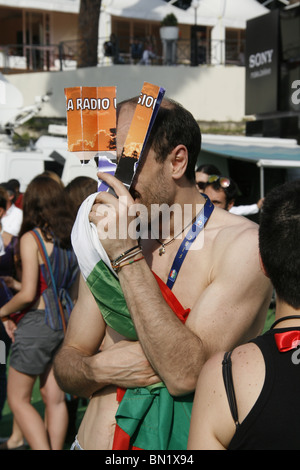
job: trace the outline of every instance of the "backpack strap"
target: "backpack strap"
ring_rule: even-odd
[[[59,312],[61,319],[63,327],[63,330],[66,331],[66,323],[62,305],[58,294],[54,277],[49,257],[44,243],[42,238],[36,228],[29,232],[33,235],[36,241],[43,260],[44,264],[48,271],[49,276],[50,276],[52,288],[54,292],[55,296],[55,300],[57,307],[57,311]]]
[[[237,429],[240,425],[238,418],[238,413],[236,400],[233,382],[232,371],[232,364],[231,357],[232,351],[230,352],[226,352],[223,359],[222,364],[222,369],[224,384],[231,413]]]

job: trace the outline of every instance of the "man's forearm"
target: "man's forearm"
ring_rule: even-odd
[[[72,394],[84,397],[89,397],[98,391],[109,385],[113,385],[117,387],[126,388],[145,387],[161,381],[161,379],[155,372],[146,358],[139,342],[123,340],[102,351],[91,356],[86,356],[75,348],[65,344],[60,350],[57,355],[54,362],[54,370],[57,381],[62,390]]]
[[[201,366],[205,361],[204,349],[201,340],[179,320],[163,298],[160,289],[146,263],[140,262],[121,269],[119,276],[123,291],[143,349],[149,361],[165,383],[171,394],[180,395],[194,390]]]
[[[59,351],[54,360],[54,373],[59,386],[64,392],[83,397],[89,397],[97,391],[103,388],[108,383],[100,382],[96,379],[95,368],[95,356],[85,356],[75,348],[64,345]]]

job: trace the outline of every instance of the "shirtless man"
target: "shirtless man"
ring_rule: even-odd
[[[63,346],[56,358],[55,365],[56,378],[64,390],[77,395],[91,397],[89,404],[78,433],[78,443],[82,449],[111,449],[116,425],[115,416],[119,404],[116,399],[116,386],[125,388],[144,387],[162,381],[172,396],[182,396],[194,392],[199,373],[206,360],[216,352],[242,343],[262,330],[271,295],[271,286],[259,268],[257,226],[246,219],[234,216],[215,207],[204,229],[204,243],[201,249],[189,250],[172,290],[184,309],[191,309],[185,324],[178,319],[163,296],[153,272],[166,282],[174,258],[182,242],[182,237],[171,239],[177,235],[171,218],[170,242],[150,237],[141,241],[144,259],[122,267],[117,274],[140,341],[128,341],[105,324],[95,300],[85,282],[81,282],[78,299],[73,311]],[[105,182],[114,189],[116,196],[127,196],[127,209],[138,202],[149,209],[152,204],[192,204],[192,219],[196,213],[197,205],[206,203],[195,184],[194,175],[195,164],[200,148],[201,137],[198,125],[187,111],[164,100],[152,129],[143,163],[139,167],[130,194],[121,182],[111,175],[100,175]],[[118,153],[120,155],[136,105],[128,101],[119,111],[117,131]],[[129,236],[127,238],[100,240],[111,261],[138,243]],[[118,221],[118,200],[111,193],[98,193],[89,219],[96,225],[102,220],[98,210],[103,206],[113,208]],[[160,147],[167,139],[170,143],[164,148],[162,159],[157,159]],[[163,241],[165,245],[165,253],[160,255]],[[181,449],[187,448],[184,440]]]

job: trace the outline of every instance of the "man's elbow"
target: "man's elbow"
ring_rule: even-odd
[[[68,389],[70,384],[69,378],[69,374],[68,370],[69,370],[67,354],[66,349],[63,344],[58,351],[54,358],[53,365],[53,369],[55,378],[57,383],[62,390],[67,393],[72,393],[72,391]]]
[[[179,378],[176,379],[178,380],[174,380],[174,377],[170,378],[170,379],[165,381],[165,384],[170,394],[171,395],[176,397],[187,395],[193,393],[194,393],[196,387],[198,376],[199,375],[191,374],[187,375],[186,373]]]

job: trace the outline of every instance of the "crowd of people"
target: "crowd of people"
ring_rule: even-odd
[[[26,441],[32,449],[63,449],[68,423],[66,396],[87,398],[87,406],[71,447],[75,450],[112,450],[283,449],[300,449],[295,429],[299,416],[297,396],[299,389],[295,352],[300,339],[299,259],[297,255],[300,220],[300,182],[288,183],[275,189],[255,205],[261,213],[260,225],[232,212],[237,194],[236,183],[230,178],[222,175],[217,168],[207,166],[195,169],[201,145],[201,134],[197,122],[185,108],[171,100],[164,98],[150,132],[142,164],[138,166],[130,191],[111,174],[98,175],[113,191],[97,193],[95,184],[81,192],[79,179],[65,187],[48,174],[38,175],[28,186],[22,198],[22,221],[17,234],[10,237],[10,249],[3,233],[3,251],[11,257],[13,269],[2,276],[3,286],[11,292],[0,306],[1,325],[11,339],[7,391],[8,403],[14,416],[14,430],[3,448],[16,447]],[[121,153],[137,103],[136,97],[118,104],[117,153]],[[180,231],[175,217],[170,212],[168,236],[164,235],[165,219],[150,210],[155,205],[190,209],[188,221],[183,210]],[[33,386],[38,375],[45,408],[44,423],[30,402]],[[148,210],[140,213],[140,224],[148,227],[148,234],[132,236],[132,208],[136,203]],[[261,335],[274,288],[276,292],[276,322],[266,334]],[[9,194],[4,185],[0,185],[0,216],[9,206]],[[116,227],[113,236],[109,236],[108,221]],[[278,396],[284,398],[278,414]],[[128,225],[126,234],[123,226],[124,214]],[[159,231],[153,236],[152,230],[154,222]],[[14,433],[19,436],[19,442],[13,440]],[[277,343],[284,347],[278,351]]]
[[[97,190],[97,181],[91,178],[83,177],[76,178],[65,187],[56,173],[46,172],[32,179],[23,195],[16,191],[16,180],[0,184],[0,194],[3,200],[1,221],[2,229],[1,236],[4,254],[0,258],[1,294],[0,315],[1,335],[6,345],[6,353],[9,358],[9,370],[5,371],[5,366],[1,365],[1,413],[6,397],[14,417],[12,433],[0,446],[1,450],[22,449],[28,444],[31,449],[63,449],[69,422],[67,401],[64,393],[58,386],[53,374],[53,357],[63,339],[71,311],[77,297],[79,272],[77,260],[71,245],[71,231],[79,205],[88,195]],[[31,403],[33,387],[38,376],[40,381],[40,393],[45,405],[45,422]]]

